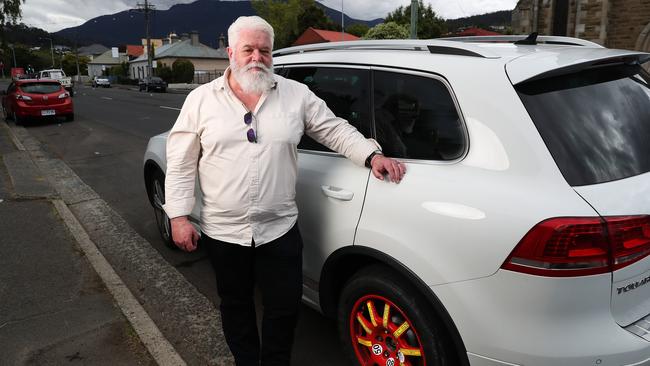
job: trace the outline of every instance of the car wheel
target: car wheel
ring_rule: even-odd
[[[338,318],[339,335],[347,354],[355,365],[393,365],[432,366],[450,365],[444,354],[443,335],[440,327],[431,315],[429,307],[413,286],[411,286],[396,273],[388,268],[381,266],[372,266],[358,272],[345,286],[339,299]]]
[[[150,190],[152,198],[156,223],[159,233],[165,245],[173,249],[179,249],[173,242],[171,234],[171,224],[168,216],[162,207],[165,202],[165,197],[164,184],[165,178],[163,173],[159,170],[155,170],[150,181]]]

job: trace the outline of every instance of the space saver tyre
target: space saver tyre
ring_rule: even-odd
[[[430,308],[414,287],[394,271],[385,266],[371,266],[360,271],[348,281],[341,293],[338,310],[338,331],[345,351],[354,365],[385,366],[434,366],[451,365],[445,354],[443,343],[444,332],[442,326],[430,314]]]
[[[164,175],[160,170],[156,169],[153,173],[152,178],[150,181],[150,193],[151,191],[153,205],[157,228],[162,239],[166,246],[172,249],[179,249],[173,242],[171,234],[171,225],[170,220],[163,208],[163,204],[165,203],[165,179]]]

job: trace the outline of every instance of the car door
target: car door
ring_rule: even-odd
[[[366,187],[370,171],[366,168],[357,166],[343,156],[333,151],[304,135],[299,146],[297,194],[296,198],[299,210],[299,225],[304,242],[303,267],[304,290],[305,300],[318,304],[317,291],[320,271],[326,258],[336,249],[353,244],[356,227],[362,210]],[[302,65],[283,68],[282,75],[305,84],[317,95],[326,102],[329,108],[339,117],[346,119],[367,137],[370,137],[371,123],[369,67]]]
[[[458,238],[473,235],[480,236],[481,230],[465,230],[460,228],[472,228],[485,222],[479,218],[480,213],[470,207],[481,207],[476,202],[481,193],[463,189],[473,182],[471,171],[456,164],[464,155],[468,147],[466,133],[457,105],[446,80],[433,74],[403,70],[381,69],[375,66],[372,71],[373,89],[373,111],[375,135],[385,155],[398,159],[406,164],[406,174],[399,185],[371,177],[368,184],[365,202],[354,245],[372,248],[385,254],[408,266],[411,271],[428,279],[432,277],[430,263],[435,263],[442,253],[461,253],[465,249],[458,245]],[[461,227],[459,222],[468,222]]]

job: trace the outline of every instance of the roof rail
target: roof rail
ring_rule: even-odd
[[[466,42],[502,43],[516,43],[527,39],[530,35],[505,35],[501,36],[478,36],[456,37],[437,38],[440,40]],[[553,36],[537,36],[535,41],[538,43],[581,46],[589,47],[604,48],[603,46],[593,42],[573,37]]]
[[[492,58],[499,57],[490,53],[490,52],[468,44],[462,44],[458,42],[450,42],[447,40],[440,41],[439,39],[419,40],[408,39],[406,40],[362,40],[339,42],[334,42],[311,44],[280,49],[273,52],[273,56],[278,56],[309,52],[331,50],[388,50],[411,51],[421,51],[439,54],[457,55]]]

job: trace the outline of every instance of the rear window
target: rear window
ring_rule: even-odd
[[[521,84],[515,87],[519,95],[555,161],[568,183],[573,186],[596,184],[630,177],[650,171],[650,94],[648,74],[639,66],[622,65],[595,68],[568,75],[564,75]]]
[[[54,93],[61,90],[61,86],[59,83],[45,82],[39,82],[35,83],[22,84],[18,87],[25,93],[38,94],[47,94]]]

